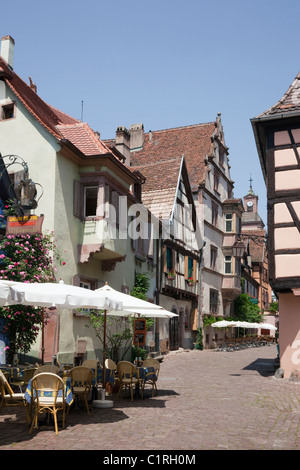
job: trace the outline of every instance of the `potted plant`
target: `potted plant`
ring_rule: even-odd
[[[167,276],[168,279],[174,280],[175,278],[175,276],[176,274],[174,269],[169,269]]]
[[[187,280],[188,285],[190,286],[194,286],[195,284],[195,279],[194,281],[193,277],[189,277]]]

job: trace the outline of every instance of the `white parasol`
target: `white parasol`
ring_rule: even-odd
[[[122,302],[117,299],[108,292],[96,292],[91,290],[76,286],[64,284],[61,280],[59,283],[13,283],[9,286],[11,299],[13,303],[25,305],[44,307],[71,308],[86,308],[109,309],[113,309],[117,310],[122,308]]]
[[[95,290],[95,292],[107,293],[122,304],[122,308],[117,310],[112,310],[108,313],[109,315],[126,316],[134,316],[137,314],[150,317],[167,318],[172,318],[178,316],[178,315],[172,312],[166,310],[162,307],[153,303],[149,302],[127,294],[117,291],[107,284],[103,285],[105,286]]]

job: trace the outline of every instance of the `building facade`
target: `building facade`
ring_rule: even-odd
[[[300,186],[299,180],[300,170],[299,162],[300,158],[300,104],[299,99],[300,75],[299,73],[282,98],[270,108],[251,120],[261,166],[267,189],[268,215],[268,233],[270,283],[279,301],[280,323],[279,332],[280,364],[284,372],[284,377],[289,377],[294,371],[299,369],[300,357],[300,319],[299,315],[300,303],[300,271],[299,267],[300,253],[300,226],[299,222]]]
[[[0,64],[0,138],[2,155],[19,155],[28,165],[30,178],[37,183],[42,193],[36,209],[30,212],[38,215],[44,214],[43,231],[55,234],[58,248],[65,262],[64,266],[57,264],[57,280],[63,279],[65,283],[79,285],[93,289],[101,286],[106,282],[116,289],[128,293],[133,289],[136,272],[148,272],[150,277],[149,301],[155,302],[156,282],[155,267],[157,255],[157,245],[153,244],[146,257],[147,263],[139,263],[136,247],[128,233],[134,215],[135,205],[141,206],[141,188],[143,176],[124,164],[124,157],[117,149],[105,144],[89,126],[45,103],[38,94],[31,80],[28,85],[13,70],[13,58],[14,40],[9,36],[2,38]],[[102,345],[91,328],[87,328],[86,316],[81,312],[71,311],[51,312],[48,326],[45,331],[45,361],[52,360],[54,327],[56,322],[60,322],[59,335],[55,350],[61,361],[72,362],[75,355],[84,353],[86,357],[102,357]],[[19,167],[9,166],[10,177],[13,182],[20,178]],[[41,357],[41,342],[37,341],[31,353],[37,358]]]
[[[243,208],[242,200],[233,198],[234,184],[230,176],[229,152],[225,143],[223,127],[219,113],[216,120],[212,122],[170,129],[145,132],[142,123],[129,126],[128,130],[124,127],[118,129],[115,140],[111,141],[111,145],[115,145],[126,157],[127,164],[133,166],[142,166],[170,161],[175,156],[184,156],[197,216],[197,221],[204,244],[201,260],[201,267],[199,281],[199,291],[198,314],[193,324],[194,336],[199,327],[203,327],[203,316],[229,316],[232,312],[234,299],[241,293],[241,276],[240,259],[234,257],[232,248],[240,231]],[[213,347],[215,331],[211,328],[204,330],[204,347]]]

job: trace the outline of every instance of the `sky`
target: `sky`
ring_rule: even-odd
[[[105,139],[114,138],[117,127],[121,125],[129,128],[131,124],[143,123],[146,132],[214,121],[220,112],[226,144],[229,148],[231,178],[234,182],[234,197],[241,198],[247,194],[251,175],[253,192],[259,197],[259,213],[267,227],[266,187],[262,174],[250,120],[276,103],[284,94],[299,71],[299,30],[300,0],[215,0],[210,2],[202,0],[122,0],[52,0],[48,2],[41,0],[16,0],[1,4],[0,31],[1,36],[11,35],[15,41],[14,70],[29,85],[29,75],[37,86],[37,92],[44,101],[74,117],[86,122]]]

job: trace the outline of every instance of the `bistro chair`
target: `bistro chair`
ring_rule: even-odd
[[[99,361],[98,360],[88,359],[86,360],[82,363],[82,366],[87,367],[91,369],[95,369],[95,370],[99,367],[100,367]]]
[[[71,379],[71,383],[73,395],[83,402],[85,404],[88,414],[90,414],[89,409],[87,397],[89,392],[91,391],[93,379],[94,375],[92,370],[90,368],[83,366],[77,366],[69,371],[68,375]],[[68,411],[69,413],[69,408]]]
[[[116,372],[117,370],[117,365],[112,359],[108,358],[105,361],[105,367],[108,369],[112,370]]]
[[[153,367],[154,369],[154,374],[149,373],[149,377],[147,377],[147,373],[145,373],[145,379],[143,380],[142,387],[142,391],[144,392],[145,385],[150,384],[152,387],[152,398],[154,395],[154,389],[155,389],[158,396],[157,386],[156,384],[158,377],[160,369],[160,364],[158,360],[153,358],[148,358],[143,361],[143,366],[144,368]]]
[[[138,386],[139,382],[139,381],[136,375],[136,367],[131,362],[125,361],[120,361],[117,365],[117,369],[119,384],[119,392],[118,390],[117,399],[121,393],[122,396],[122,392],[123,388],[129,388],[131,393],[131,401],[133,401],[133,388],[134,386]]]
[[[24,392],[26,389],[30,381],[34,375],[37,369],[38,368],[27,368],[26,370],[25,368],[22,375],[23,376],[18,379],[11,381],[11,386],[14,386],[19,387],[20,391],[20,392]]]
[[[64,383],[61,377],[51,372],[43,372],[36,375],[31,380],[32,402],[34,410],[34,414],[30,430],[31,434],[34,426],[37,428],[39,414],[50,412],[54,418],[55,432],[58,436],[57,412],[61,410],[63,413],[63,420],[62,427],[65,428],[65,400]]]
[[[0,394],[1,398],[0,405],[0,412],[3,407],[18,406],[25,406],[26,410],[26,423],[30,422],[29,421],[29,410],[26,404],[25,397],[25,393],[15,393],[12,389],[7,379],[0,369]]]
[[[37,368],[34,373],[34,376],[41,373],[48,372],[55,374],[58,374],[59,372],[59,367],[56,366],[51,364],[44,364],[46,365],[42,365]]]

